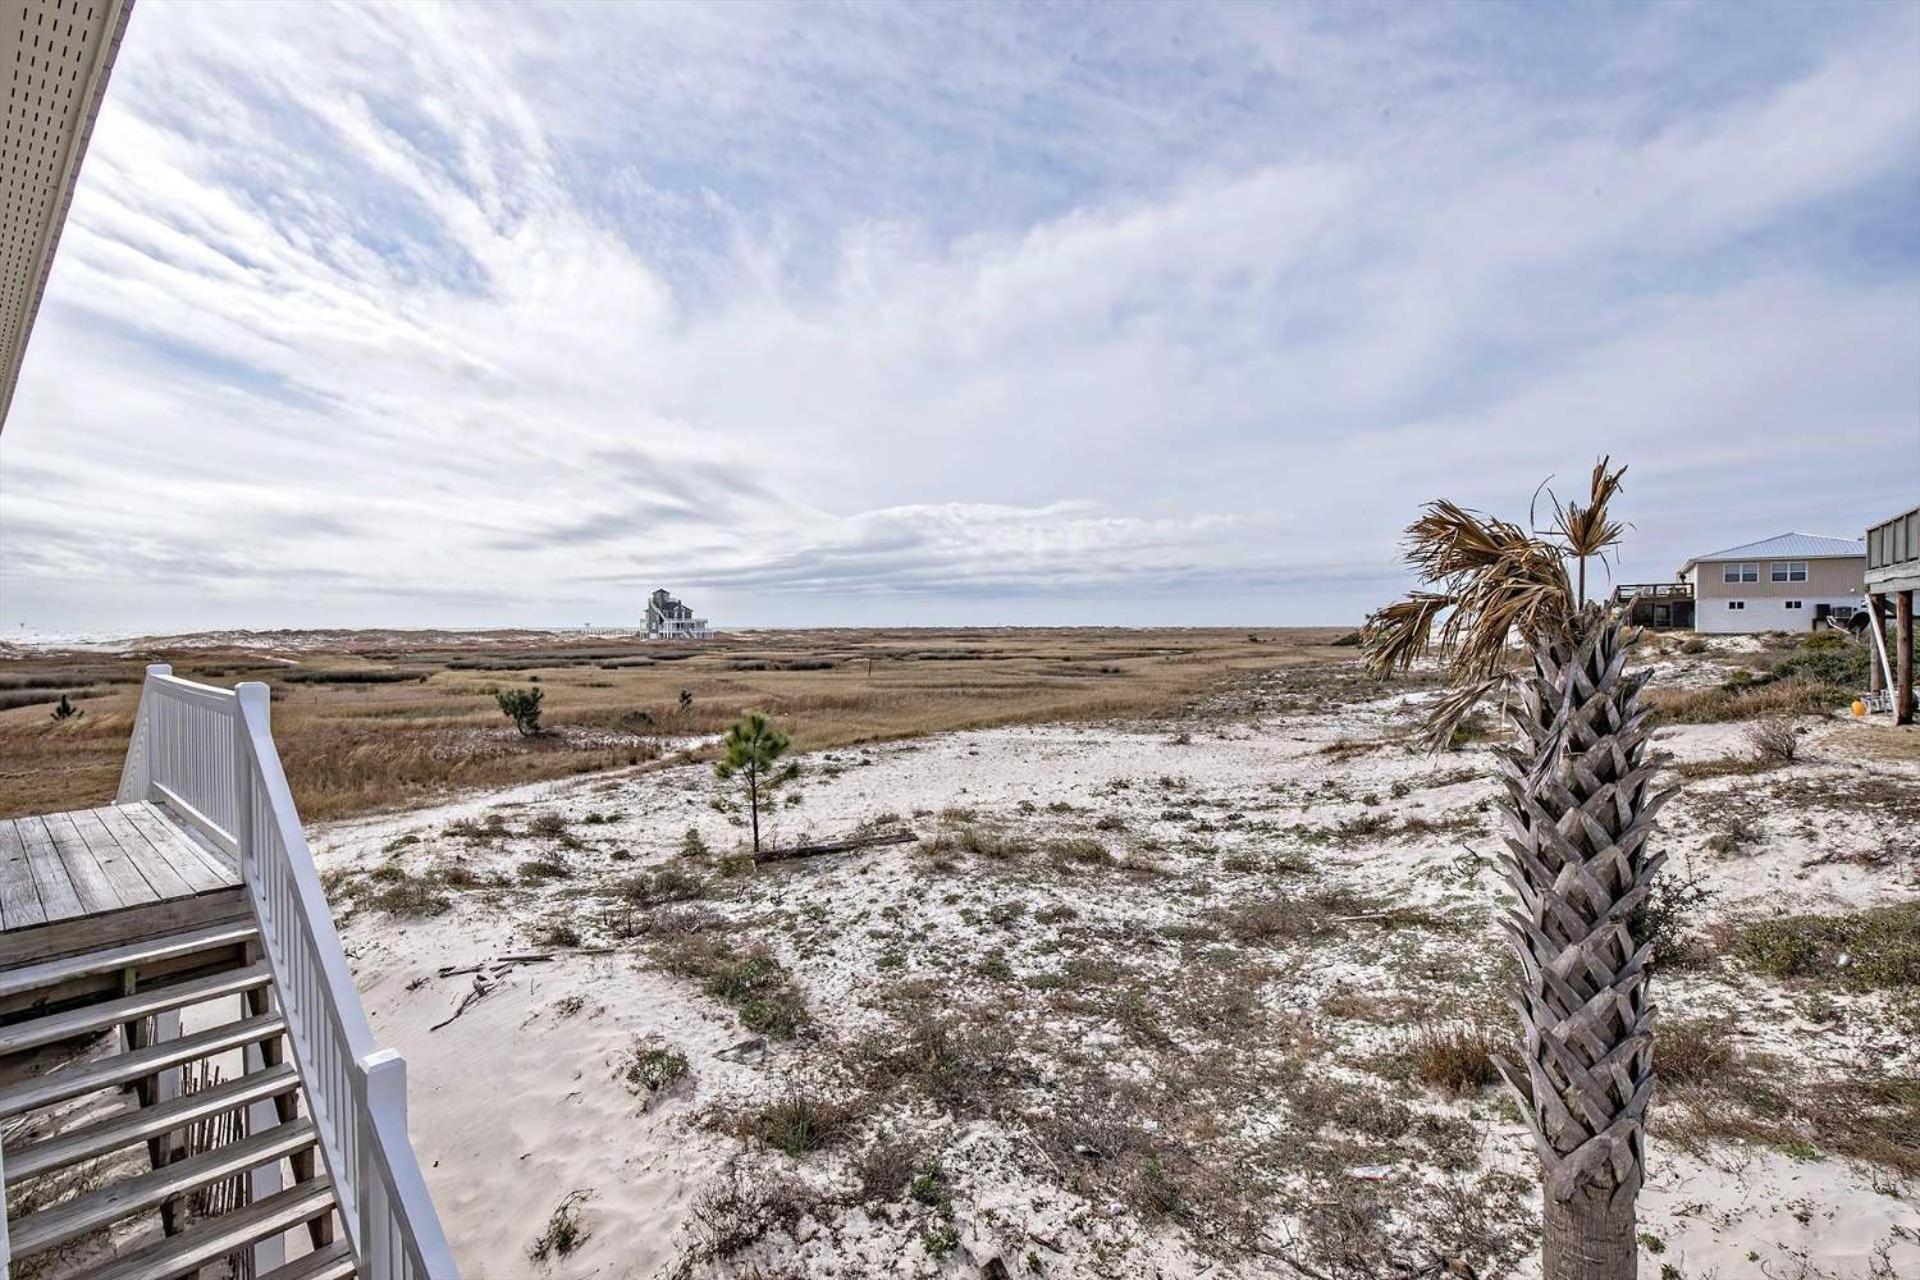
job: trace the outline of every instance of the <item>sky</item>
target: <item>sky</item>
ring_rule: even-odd
[[[1408,586],[1398,539],[1421,502],[1443,496],[1522,520],[1542,479],[1571,494],[1601,452],[1628,464],[1621,580],[1667,580],[1686,557],[1792,530],[1845,537],[1920,500],[1920,4],[1346,5],[345,5],[142,1],[114,72],[0,448],[0,633],[352,626],[628,626],[663,585],[721,625],[1349,625]]]

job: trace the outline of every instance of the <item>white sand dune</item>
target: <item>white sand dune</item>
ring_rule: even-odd
[[[1460,820],[1491,794],[1484,748],[1436,760],[1393,744],[1329,756],[1328,744],[1379,740],[1405,730],[1418,699],[1397,698],[1300,714],[1252,706],[1183,742],[1170,727],[1039,726],[967,733],[808,758],[802,805],[774,811],[781,839],[845,832],[884,813],[904,814],[925,835],[954,807],[1034,833],[1084,831],[1093,813],[1125,825],[1114,847],[1163,870],[989,884],[965,864],[929,892],[927,855],[909,846],[815,860],[729,883],[709,911],[783,925],[763,934],[804,991],[824,1039],[777,1045],[759,1066],[715,1057],[745,1035],[732,1010],[601,928],[596,886],[641,869],[686,864],[675,849],[690,826],[718,851],[736,846],[741,830],[708,804],[714,784],[704,766],[536,785],[399,815],[326,825],[314,840],[323,869],[342,874],[392,862],[419,869],[458,855],[474,871],[504,873],[552,844],[529,834],[476,844],[444,835],[448,822],[503,810],[516,830],[534,812],[560,812],[588,847],[569,854],[580,874],[542,888],[459,894],[449,914],[419,920],[355,909],[343,931],[377,1034],[409,1059],[414,1135],[455,1247],[469,1276],[649,1277],[673,1274],[976,1275],[994,1257],[1017,1271],[1031,1254],[1048,1276],[1276,1275],[1272,1256],[1213,1257],[1182,1227],[1064,1189],[1020,1127],[920,1115],[942,1138],[959,1246],[937,1258],[922,1239],[926,1218],[841,1206],[773,1234],[726,1262],[692,1265],[691,1204],[739,1152],[758,1176],[790,1178],[824,1196],[848,1191],[850,1150],[794,1159],[755,1150],[708,1122],[712,1108],[776,1096],[789,1080],[832,1077],[819,1045],[887,1023],[876,1004],[899,978],[970,963],[986,946],[973,905],[1019,895],[1070,910],[1082,927],[1162,927],[1266,892],[1269,872],[1232,870],[1232,853],[1262,854],[1285,841],[1230,814],[1334,824],[1372,813]],[[1655,1144],[1642,1204],[1647,1274],[1845,1276],[1920,1274],[1920,1217],[1912,1188],[1877,1167],[1723,1142],[1699,1159]],[[1883,822],[1844,811],[1848,785],[1863,775],[1851,724],[1812,724],[1804,760],[1766,779],[1830,787],[1836,809],[1759,813],[1763,838],[1739,857],[1708,853],[1709,833],[1742,776],[1697,782],[1669,811],[1667,847],[1690,859],[1719,912],[1844,909],[1915,897],[1918,873],[1911,855],[1870,866],[1824,855],[1870,852],[1891,836]],[[1912,1075],[1917,1053],[1876,995],[1837,997],[1847,1016],[1832,1027],[1808,1023],[1779,988],[1712,971],[1661,978],[1658,995],[1667,1010],[1747,1012],[1761,1042],[1825,1067]],[[1476,830],[1375,838],[1311,850],[1318,871],[1439,912],[1497,901],[1490,870],[1459,872],[1463,845],[1492,849],[1491,820]],[[1313,1010],[1329,992],[1401,981],[1353,952],[1299,958],[1260,998],[1279,1011]],[[435,973],[527,950],[537,922],[572,918],[588,943],[615,951],[520,965],[445,1027],[475,979]],[[1420,1106],[1478,1126],[1482,1168],[1532,1175],[1526,1136],[1492,1091],[1461,1103],[1428,1097]],[[692,1065],[691,1083],[650,1107],[618,1080],[624,1054],[642,1037],[675,1045]],[[577,1191],[587,1240],[569,1256],[536,1264],[527,1252],[557,1206]],[[1737,726],[1665,729],[1660,744],[1681,760],[1709,760],[1745,750]],[[1168,796],[1197,799],[1214,819],[1203,856],[1172,836]],[[1021,975],[1048,963],[1024,922],[999,939]],[[1401,1041],[1404,1027],[1354,1027],[1348,1053]],[[1261,1238],[1283,1253],[1300,1224],[1276,1212]],[[1920,788],[1920,765],[1881,763],[1876,775]],[[908,960],[886,971],[898,937],[873,926],[900,921]],[[1037,996],[1017,1022],[1043,1033],[1048,1008]],[[1536,1274],[1526,1250],[1504,1275]],[[1153,832],[1152,851],[1128,845]]]

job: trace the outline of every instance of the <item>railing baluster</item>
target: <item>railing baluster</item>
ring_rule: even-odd
[[[456,1272],[406,1131],[405,1064],[394,1051],[375,1048],[270,735],[270,696],[265,685],[248,681],[230,692],[175,678],[163,663],[147,669],[121,785],[120,801],[162,801],[234,858],[258,922],[262,951],[272,968],[287,1038],[307,1094],[308,1107],[362,1273],[371,1279],[454,1280]]]

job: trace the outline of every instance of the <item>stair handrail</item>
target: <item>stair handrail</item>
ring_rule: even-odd
[[[6,1208],[4,1152],[0,1150],[0,1280],[10,1280],[10,1261],[11,1257]]]
[[[271,733],[269,688],[262,682],[242,682],[230,691],[174,677],[168,664],[149,664],[121,781],[120,802],[159,801],[235,859],[254,911],[321,1151],[364,1280],[457,1280],[457,1271],[407,1132],[405,1062],[395,1050],[377,1046],[354,984]]]

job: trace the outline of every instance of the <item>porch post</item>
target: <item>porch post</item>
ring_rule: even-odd
[[[1896,677],[1898,686],[1895,695],[1896,725],[1910,725],[1914,723],[1915,701],[1913,678],[1913,659],[1914,631],[1913,626],[1914,590],[1910,588],[1896,594],[1897,641],[1899,649]]]

